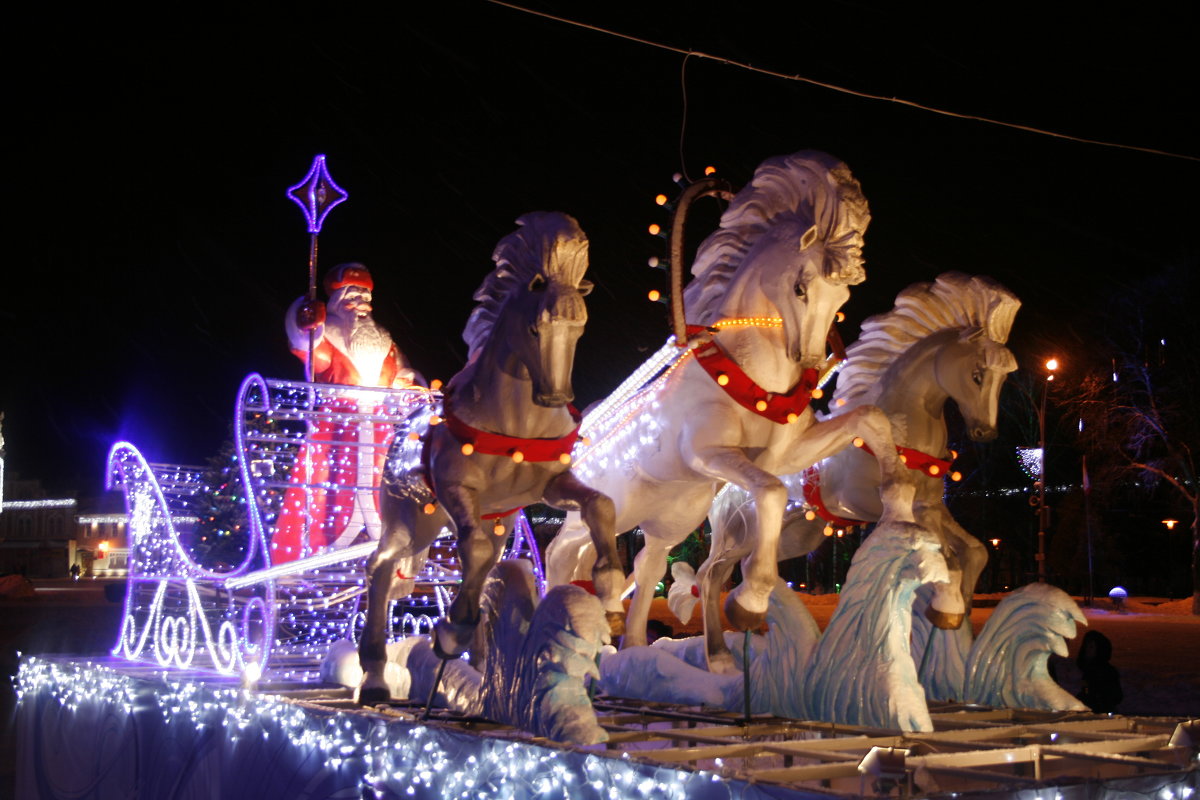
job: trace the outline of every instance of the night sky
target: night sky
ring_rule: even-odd
[[[320,241],[322,267],[362,260],[376,276],[376,317],[425,376],[448,378],[466,359],[460,333],[496,242],[528,210],[562,210],[575,216],[591,240],[589,322],[575,363],[578,406],[602,397],[669,335],[664,309],[644,298],[664,277],[644,265],[663,245],[645,227],[667,219],[651,198],[674,193],[673,172],[698,176],[709,163],[739,186],[766,157],[812,148],[831,152],[849,164],[871,204],[866,283],[854,288],[842,334],[852,341],[862,318],[888,309],[900,288],[950,269],[992,275],[1025,300],[1013,337],[1019,359],[1030,364],[1050,346],[1080,348],[1088,340],[1087,312],[1124,287],[1173,264],[1195,267],[1200,162],[1055,139],[843,94],[706,60],[683,56],[484,2],[458,0],[402,15],[331,18],[297,11],[224,17],[196,10],[194,18],[23,11],[8,28],[3,55],[6,80],[5,263],[0,297],[1,397],[9,469],[43,480],[53,492],[100,493],[106,449],[117,439],[130,439],[152,460],[202,464],[228,436],[236,390],[246,372],[299,379],[301,364],[287,352],[281,316],[306,285],[307,238],[301,213],[284,195],[320,152],[351,199],[330,214]],[[654,3],[635,15],[616,4],[542,3],[533,6],[640,37],[876,94],[1078,136],[1200,156],[1194,28],[1181,3],[1142,3],[1108,17],[1095,4],[974,6],[973,18],[856,2],[795,3],[779,17],[758,3]],[[716,203],[696,216],[696,229],[713,225]]]

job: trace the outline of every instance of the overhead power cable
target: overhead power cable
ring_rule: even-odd
[[[712,60],[722,64],[777,78],[803,83],[864,99],[888,102],[948,117],[979,122],[1074,142],[1139,152],[1196,162],[1200,162],[1200,156],[1176,153],[1159,149],[1093,139],[1071,135],[997,119],[952,111],[897,97],[890,97],[856,90],[796,74],[788,74],[755,66],[727,58],[699,51],[681,48],[571,19],[527,8],[501,0],[487,0],[492,4],[651,47],[691,57]]]

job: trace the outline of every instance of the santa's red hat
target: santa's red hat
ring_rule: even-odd
[[[349,286],[359,286],[365,288],[369,291],[373,291],[374,285],[368,269],[360,263],[345,263],[335,267],[327,273],[324,279],[324,287],[327,295],[332,295],[336,290]]]

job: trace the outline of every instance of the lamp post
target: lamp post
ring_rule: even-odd
[[[1045,426],[1046,408],[1049,385],[1054,379],[1055,371],[1059,365],[1056,358],[1051,358],[1045,364],[1047,373],[1038,415],[1039,427],[1039,447],[1041,451],[1038,486],[1038,505],[1037,562],[1037,578],[1039,582],[1046,582],[1045,553],[1045,533],[1049,520],[1049,510],[1046,504],[1045,492],[1046,488],[1045,474],[1046,458],[1046,443]]]

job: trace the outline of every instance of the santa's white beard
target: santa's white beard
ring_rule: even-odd
[[[376,324],[371,316],[338,315],[330,318],[333,338],[341,340],[342,349],[350,359],[362,380],[370,384],[377,380],[381,372],[383,364],[392,346],[392,340],[386,329]]]
[[[352,329],[348,338],[349,348],[349,354],[355,362],[360,358],[377,358],[381,360],[386,356],[392,345],[391,337],[385,329],[375,323],[370,316],[354,317]]]

